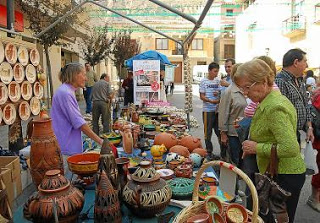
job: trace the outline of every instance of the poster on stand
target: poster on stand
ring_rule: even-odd
[[[133,60],[133,73],[134,95],[134,104],[141,104],[142,102],[146,103],[159,101],[161,100],[160,95],[160,60]]]

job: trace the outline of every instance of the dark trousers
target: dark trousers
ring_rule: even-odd
[[[301,174],[279,174],[277,177],[276,181],[280,187],[289,192],[291,192],[291,196],[288,199],[286,203],[287,207],[287,211],[289,216],[289,222],[292,223],[294,222],[294,219],[296,210],[300,195],[300,193],[305,181],[305,173]]]
[[[92,120],[93,130],[98,136],[99,134],[99,120],[101,115],[102,120],[103,130],[104,133],[106,133],[110,131],[110,128],[109,128],[111,116],[110,109],[110,104],[104,101],[94,101],[93,103],[92,116]]]
[[[220,136],[220,133],[218,127],[218,113],[214,112],[203,112],[203,116],[204,132],[204,136],[206,147],[207,152],[210,154],[211,154],[213,150],[213,146],[211,141],[212,133],[212,129],[214,129],[215,134],[216,134],[219,140]]]
[[[86,113],[90,113],[92,110],[92,99],[91,97],[92,87],[86,87],[86,90],[84,90],[84,96],[86,103]]]
[[[242,155],[242,144],[240,142],[239,138],[236,136],[228,136],[229,147],[230,149],[231,160],[235,165],[239,167],[240,163],[240,159]]]

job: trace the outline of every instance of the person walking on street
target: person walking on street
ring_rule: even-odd
[[[123,81],[122,86],[125,90],[124,101],[124,106],[126,106],[134,101],[133,96],[134,87],[133,84],[133,74],[132,72],[128,72],[128,74],[127,78]]]
[[[213,159],[213,148],[211,140],[212,134],[212,128],[219,139],[220,136],[218,128],[217,111],[217,107],[220,101],[219,97],[221,88],[220,81],[217,77],[219,70],[219,64],[213,62],[208,65],[208,77],[201,81],[199,90],[200,94],[200,98],[203,102],[203,113],[204,133],[204,137],[207,151],[209,160]]]
[[[300,145],[300,130],[306,131],[307,135],[306,140],[313,142],[314,138],[312,125],[311,122],[311,115],[310,108],[308,105],[308,99],[306,91],[306,86],[303,80],[303,72],[308,66],[307,62],[306,53],[300,49],[290,49],[283,57],[283,69],[277,75],[275,81],[282,94],[288,98],[294,106],[296,108],[298,120],[297,121],[297,138]]]
[[[86,74],[87,80],[85,84],[84,92],[84,96],[86,103],[86,112],[87,114],[92,112],[92,92],[92,87],[96,81],[98,81],[96,74],[92,69],[89,63],[85,63]]]
[[[93,103],[92,114],[92,120],[93,130],[98,136],[99,134],[99,121],[101,115],[103,128],[103,133],[108,133],[110,130],[111,113],[110,112],[110,105],[112,98],[112,93],[108,75],[104,73],[105,74],[102,74],[99,81],[95,83],[93,87],[92,88],[92,99]]]

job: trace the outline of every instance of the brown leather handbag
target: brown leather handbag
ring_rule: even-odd
[[[259,214],[263,219],[265,223],[275,223],[279,222],[284,223],[289,222],[289,219],[287,211],[286,201],[291,195],[291,193],[286,191],[279,186],[274,179],[277,175],[278,165],[278,160],[277,153],[276,144],[273,144],[271,150],[271,157],[270,162],[266,171],[264,174],[256,173],[255,178],[256,188],[258,193],[259,207]]]

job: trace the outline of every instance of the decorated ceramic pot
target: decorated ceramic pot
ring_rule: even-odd
[[[191,178],[192,176],[192,167],[188,165],[182,164],[183,165],[178,165],[176,169],[175,168],[175,173],[176,177],[178,177]]]
[[[136,215],[140,217],[147,218],[152,217],[157,214],[163,212],[166,207],[169,203],[172,195],[172,191],[164,179],[160,179],[160,175],[155,169],[151,167],[151,163],[148,161],[142,161],[139,168],[131,175],[132,178],[123,189],[123,199],[127,207]]]
[[[153,145],[151,148],[151,155],[152,155],[154,160],[162,160],[162,158],[163,154],[167,151],[166,147],[162,144],[163,145]]]
[[[34,222],[55,222],[55,210],[57,213],[59,223],[60,222],[77,222],[78,215],[79,215],[83,207],[84,203],[84,197],[82,193],[75,187],[71,185],[69,180],[64,177],[60,172],[60,170],[50,170],[46,172],[45,177],[42,181],[38,188],[39,191],[30,197],[24,206],[23,212],[25,218]]]
[[[193,152],[194,149],[198,148],[202,148],[201,139],[199,138],[194,137],[190,135],[188,136],[184,136],[180,141],[180,145],[187,147],[189,149],[190,153]]]
[[[177,145],[172,147],[171,147],[169,151],[169,152],[173,152],[185,157],[185,158],[189,157],[190,153],[187,147],[179,145]]]
[[[164,133],[157,134],[154,139],[154,145],[159,145],[163,144],[165,145],[167,149],[169,149],[174,146],[178,144],[178,140],[177,139],[174,135],[169,133],[163,132]]]
[[[193,161],[194,165],[194,167],[198,168],[199,167],[201,166],[203,159],[199,154],[195,153],[191,153],[190,155],[190,159]]]
[[[166,160],[165,161],[167,165],[170,161],[174,160],[177,160],[178,156],[178,154],[173,152],[169,152],[166,157]]]

